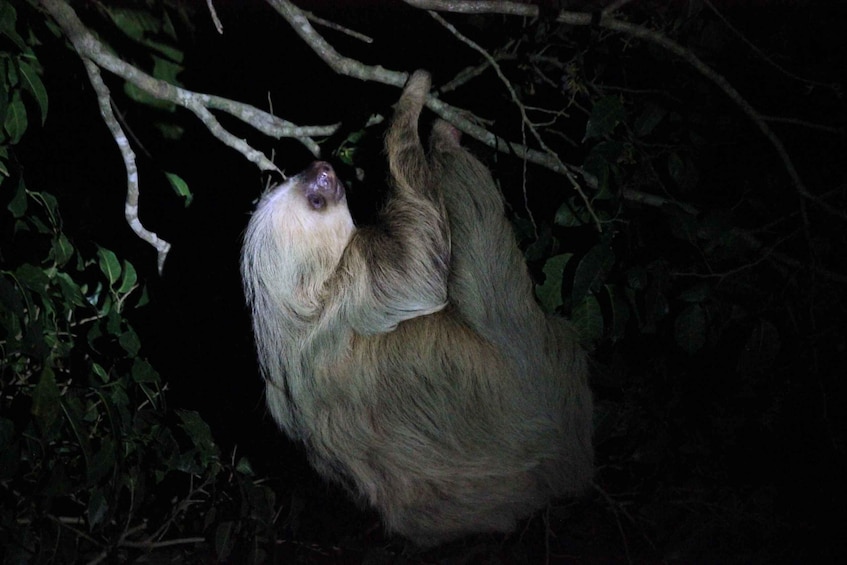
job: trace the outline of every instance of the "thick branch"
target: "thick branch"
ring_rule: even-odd
[[[287,0],[265,0],[285,18],[295,31],[333,70],[345,76],[376,82],[401,88],[408,78],[408,73],[389,70],[381,66],[371,66],[339,54],[311,25],[304,12]],[[507,140],[497,136],[466,118],[470,113],[450,105],[430,95],[427,101],[427,107],[443,119],[450,122],[463,133],[498,151],[510,154],[563,174],[569,169],[559,159],[543,152]],[[488,2],[481,2],[478,4],[491,4]]]
[[[317,157],[321,152],[311,137],[331,135],[339,125],[330,126],[300,127],[252,106],[224,98],[191,91],[158,79],[113,55],[83,24],[69,4],[62,0],[40,0],[41,4],[60,26],[80,56],[89,59],[99,66],[133,84],[157,99],[167,101],[190,110],[197,115],[202,114],[199,108],[223,111],[250,125],[259,131],[273,138],[289,137],[298,139]],[[253,149],[243,140],[237,138],[221,127],[209,129],[222,142],[240,152],[262,170],[279,172],[278,168],[260,152]],[[213,122],[204,118],[207,126]]]
[[[402,88],[408,77],[407,73],[388,70],[379,65],[373,66],[365,65],[353,59],[340,55],[314,28],[309,21],[307,14],[287,0],[266,0],[290,25],[293,29],[315,52],[321,58],[338,74],[355,78],[387,84]]]
[[[41,5],[53,18],[65,34],[84,63],[89,79],[96,94],[102,117],[121,153],[127,173],[127,191],[125,207],[125,216],[130,227],[138,236],[156,249],[158,270],[161,274],[171,244],[145,228],[139,218],[139,185],[135,154],[112,109],[110,93],[100,73],[100,68],[106,69],[151,95],[191,110],[207,127],[212,134],[227,145],[238,151],[262,170],[281,172],[265,155],[251,147],[246,141],[231,134],[215,118],[209,109],[216,109],[230,114],[272,137],[296,137],[316,156],[321,152],[311,136],[332,134],[338,126],[300,128],[254,107],[223,98],[189,91],[155,78],[113,55],[83,24],[69,4],[61,0],[41,0]]]

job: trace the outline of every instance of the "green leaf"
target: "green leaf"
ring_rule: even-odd
[[[625,119],[626,115],[620,98],[615,96],[607,96],[597,101],[594,105],[586,125],[586,132],[583,141],[594,138],[602,137],[611,133],[617,125]]]
[[[38,103],[41,115],[41,122],[43,126],[46,119],[48,110],[48,98],[46,90],[37,71],[24,60],[19,60],[19,67],[23,80],[23,85],[25,89],[31,93]]]
[[[61,411],[60,404],[60,393],[52,368],[46,367],[42,371],[38,383],[33,392],[33,401],[31,412],[37,419],[44,434],[48,436],[58,420]]]
[[[119,336],[122,332],[122,325],[123,320],[117,311],[112,308],[112,303],[110,297],[107,297],[102,308],[102,310],[106,317],[106,330],[109,335],[114,336]]]
[[[141,347],[140,340],[137,334],[133,329],[129,329],[129,330],[121,334],[118,341],[124,350],[132,357],[136,356]]]
[[[359,145],[367,132],[364,128],[363,129],[350,133],[335,152],[335,155],[344,163],[351,166],[355,166],[356,157]]]
[[[154,77],[169,83],[170,84],[179,84],[177,76],[184,68],[172,60],[154,55],[153,54],[154,64],[154,68],[153,73]],[[181,52],[172,49],[171,53],[181,58]],[[167,47],[161,44],[155,44],[162,49]]]
[[[208,425],[197,412],[186,410],[176,410],[182,422],[182,427],[189,436],[196,447],[205,455],[213,455],[217,453],[217,449],[214,443],[211,431]]]
[[[25,186],[22,178],[15,189],[15,193],[7,207],[7,208],[12,214],[13,218],[20,218],[25,215],[27,208],[27,198]]]
[[[146,285],[142,289],[141,296],[138,301],[135,307],[138,308],[142,307],[149,303],[149,295]]]
[[[133,365],[131,370],[131,374],[134,381],[140,383],[159,383],[159,375],[150,363],[143,359],[136,357],[133,361]]]
[[[119,261],[115,253],[108,249],[99,247],[97,252],[99,259],[99,265],[101,270],[109,281],[110,285],[113,285],[119,278],[121,273],[121,269]]]
[[[361,129],[350,133],[346,138],[344,143],[347,144],[357,145],[360,143],[367,133],[367,129]]]
[[[104,519],[108,511],[108,504],[104,495],[100,488],[94,488],[91,492],[87,511],[87,515],[90,529],[94,530],[97,525]]]
[[[540,285],[536,285],[536,294],[545,311],[552,312],[557,308],[562,305],[562,287],[563,273],[565,266],[574,254],[561,254],[549,258],[544,265],[543,270],[545,277],[544,283]]]
[[[60,218],[58,202],[54,195],[46,192],[32,192],[28,193],[45,208],[48,213],[48,218],[51,226],[58,227],[60,220]],[[54,230],[45,227],[41,233],[52,234]]]
[[[177,175],[173,173],[166,172],[165,174],[171,186],[176,194],[183,198],[185,207],[189,207],[193,200],[193,194],[185,181]]]
[[[74,248],[64,233],[59,233],[57,237],[53,239],[49,258],[51,259],[60,267],[66,264],[69,259],[73,256]]]
[[[153,49],[162,55],[168,60],[173,63],[182,63],[184,59],[184,53],[178,48],[170,44],[165,43],[148,39],[143,43],[147,46]],[[167,80],[173,84],[178,84],[175,73],[172,77],[161,76],[156,72],[154,70],[154,77]],[[181,71],[182,67],[177,68]]]
[[[255,473],[249,460],[245,457],[241,457],[236,464],[236,471],[246,476],[254,476]]]
[[[10,94],[15,94],[20,84],[20,74],[16,65],[12,63],[8,57],[2,57],[0,60],[0,70],[2,70],[5,81],[5,87],[4,92],[7,104],[11,99]]]
[[[225,561],[229,556],[233,548],[235,541],[233,537],[234,524],[231,520],[219,523],[215,532],[215,551],[219,561]]]
[[[110,397],[112,402],[116,407],[119,411],[123,412],[125,411],[120,409],[127,409],[130,405],[130,401],[128,396],[127,396],[125,388],[121,385],[121,386],[112,387]]]
[[[177,124],[163,121],[155,121],[153,125],[157,129],[164,139],[171,140],[180,140],[184,134],[185,129]]]
[[[117,291],[118,293],[122,295],[127,293],[134,289],[138,279],[136,271],[133,265],[124,259],[123,266],[122,277],[120,286]]]
[[[592,151],[586,158],[583,164],[583,171],[590,187],[594,190],[598,191],[602,191],[608,188],[610,173],[610,169],[609,164],[605,158],[600,154]]]
[[[668,112],[662,107],[652,104],[648,104],[644,110],[635,121],[633,128],[636,135],[642,137],[649,135],[664,118]]]
[[[700,350],[705,345],[706,337],[706,317],[704,309],[698,304],[692,304],[683,310],[677,317],[674,324],[674,338],[678,345],[689,354],[693,354]]]
[[[58,283],[58,284],[66,304],[77,307],[85,306],[87,303],[82,293],[82,291],[75,281],[65,272],[57,272],[55,279]]]
[[[602,141],[591,149],[583,164],[583,170],[588,185],[595,190],[594,199],[610,199],[613,195],[610,189],[612,185],[611,179],[619,173],[618,164],[624,152],[626,145],[616,141]]]
[[[97,342],[103,335],[101,324],[97,323],[93,323],[90,327],[87,333],[86,338],[90,348],[96,351],[97,349]]]
[[[10,139],[9,142],[16,145],[20,140],[27,128],[27,119],[25,106],[21,100],[18,92],[15,92],[11,101],[7,108],[4,124],[4,128]]]
[[[571,322],[578,332],[583,343],[591,343],[602,338],[604,327],[602,312],[599,302],[593,295],[588,295],[579,303],[573,309],[571,313]]]
[[[106,11],[117,27],[129,37],[138,42],[142,43],[147,32],[157,33],[161,28],[161,22],[150,13],[148,11],[119,6],[108,6]]]
[[[10,39],[20,51],[26,51],[28,47],[25,41],[18,33],[15,28],[17,19],[17,14],[11,2],[0,2],[0,35],[4,35]]]
[[[572,197],[561,204],[556,213],[554,219],[554,224],[565,227],[577,227],[582,226],[590,222],[590,216],[587,210],[583,204]]]
[[[605,244],[598,244],[591,249],[580,261],[575,272],[573,285],[572,298],[573,304],[579,304],[585,296],[592,292],[596,292],[601,289],[607,273],[615,263],[615,256],[611,249]]]
[[[100,378],[103,383],[107,383],[109,380],[109,375],[101,365],[97,363],[92,363],[92,372]]]
[[[675,152],[668,155],[668,174],[677,186],[686,191],[695,188],[699,179],[699,175],[696,167],[692,160],[688,157]]]
[[[42,296],[47,297],[46,291],[50,282],[48,277],[43,269],[33,265],[26,263],[17,268],[15,272],[15,276],[19,283],[25,287],[37,293]]]

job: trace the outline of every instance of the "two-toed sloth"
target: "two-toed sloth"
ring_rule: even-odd
[[[379,226],[356,228],[348,210],[344,188],[330,165],[319,161],[264,195],[246,230],[241,267],[271,414],[289,436],[304,443],[313,465],[322,475],[338,482],[378,510],[387,528],[425,546],[474,532],[507,531],[553,497],[582,492],[591,481],[593,452],[591,441],[592,398],[587,382],[587,361],[574,332],[564,320],[544,315],[534,300],[528,272],[504,212],[502,198],[487,169],[459,144],[459,133],[443,120],[434,124],[428,155],[418,137],[418,119],[430,85],[429,74],[419,71],[410,76],[385,139],[393,190]]]

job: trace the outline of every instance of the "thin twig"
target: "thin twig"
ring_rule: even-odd
[[[427,11],[431,16],[449,31],[458,39],[482,55],[492,67],[508,91],[513,103],[520,112],[522,123],[522,144],[526,147],[525,130],[529,130],[542,150],[552,159],[558,161],[566,178],[570,183],[572,187],[579,195],[593,220],[598,231],[602,231],[601,223],[594,210],[589,199],[565,163],[561,161],[556,153],[547,146],[534,124],[528,118],[524,104],[520,100],[511,83],[505,75],[496,60],[484,49],[478,44],[461,33],[451,24],[434,11]],[[530,213],[530,218],[537,233],[537,227]],[[525,206],[526,204],[526,192],[524,191]]]
[[[207,6],[214,25],[216,29],[219,34],[223,34],[223,26],[219,18],[215,8],[213,4],[213,0],[207,0]]]
[[[333,22],[317,16],[310,12],[304,12],[311,21],[317,24],[339,32],[354,38],[365,43],[369,44],[373,43],[373,39],[370,37]]]
[[[720,19],[724,26],[732,32],[767,64],[786,76],[794,80],[807,84],[829,88],[833,88],[832,84],[816,81],[802,77],[784,68],[764,52],[744,35],[741,31],[731,24],[721,12],[708,0],[703,0],[704,4]]]

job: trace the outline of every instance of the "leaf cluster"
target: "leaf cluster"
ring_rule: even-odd
[[[8,176],[8,170],[1,164],[9,157],[5,145],[17,145],[27,128],[29,119],[25,100],[29,100],[37,105],[38,115],[42,124],[46,119],[48,111],[48,101],[47,92],[40,77],[42,70],[31,46],[35,40],[29,29],[22,34],[17,27],[17,11],[11,3],[4,2],[0,4],[0,82],[0,139],[0,174]]]
[[[66,563],[110,555],[126,559],[135,554],[176,547],[169,552],[207,553],[223,557],[238,552],[256,556],[261,535],[273,522],[273,494],[257,482],[247,461],[224,462],[208,426],[196,412],[168,408],[161,376],[141,354],[141,341],[125,315],[148,300],[132,264],[101,247],[88,259],[63,234],[57,203],[52,194],[29,191],[19,178],[5,211],[4,223],[15,234],[1,250],[5,264],[0,273],[0,526],[0,544],[5,548],[7,562],[43,562],[58,558]],[[12,180],[6,177],[0,186],[11,189]]]
[[[27,189],[13,150],[29,126],[27,100],[34,102],[43,120],[48,102],[39,76],[40,67],[26,40],[16,30],[14,9],[7,3],[0,3],[0,31],[10,48],[0,53],[0,124],[0,190],[2,238],[0,242],[0,531],[3,563],[69,562],[110,560],[125,561],[152,551],[170,556],[206,554],[223,558],[234,554],[260,560],[258,545],[273,521],[273,494],[257,480],[246,460],[223,461],[210,429],[197,412],[168,408],[162,377],[142,354],[141,340],[127,317],[149,300],[133,264],[106,248],[78,249],[64,231],[58,201],[52,194]]]

